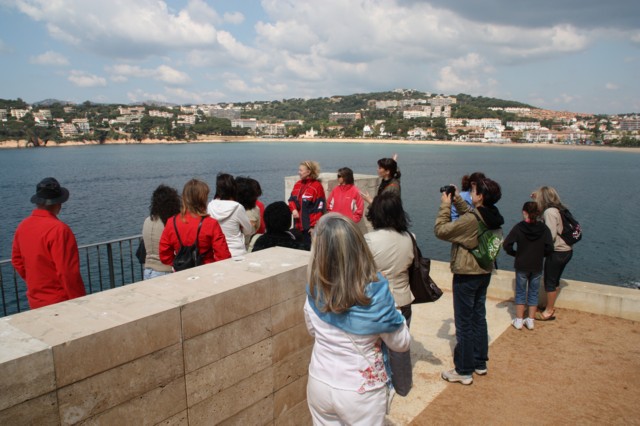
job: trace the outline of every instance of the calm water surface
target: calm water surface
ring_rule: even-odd
[[[189,178],[201,178],[214,188],[216,174],[221,171],[254,177],[262,183],[264,204],[284,199],[284,176],[296,174],[299,161],[306,159],[317,159],[326,173],[344,166],[351,167],[355,173],[376,174],[376,160],[398,152],[402,178],[403,200],[424,255],[439,260],[448,260],[450,245],[433,237],[433,227],[439,204],[439,187],[445,184],[459,183],[461,175],[481,170],[502,185],[503,197],[498,206],[506,220],[505,233],[521,219],[521,207],[534,189],[542,185],[553,185],[583,226],[583,240],[576,245],[574,256],[565,273],[566,278],[624,286],[635,287],[640,283],[640,251],[637,240],[640,230],[637,211],[640,204],[640,192],[633,186],[640,182],[640,153],[601,151],[555,150],[531,148],[513,149],[490,146],[433,146],[425,145],[289,143],[226,143],[169,145],[118,145],[38,149],[0,150],[0,193],[3,209],[0,231],[0,259],[9,258],[12,237],[17,225],[33,208],[29,201],[37,183],[42,177],[53,176],[72,192],[70,199],[63,207],[61,218],[72,227],[81,245],[139,234],[148,210],[150,195],[158,184],[164,183],[180,189]],[[500,268],[512,270],[513,259],[501,253],[499,260]]]

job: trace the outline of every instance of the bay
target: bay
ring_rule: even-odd
[[[334,172],[345,165],[358,173],[376,175],[376,160],[397,153],[402,174],[402,198],[424,255],[434,259],[448,261],[450,245],[433,237],[433,227],[439,204],[439,187],[451,183],[459,185],[461,176],[476,171],[482,171],[502,185],[503,196],[498,205],[505,219],[505,233],[521,219],[521,208],[533,190],[542,185],[554,186],[582,225],[584,237],[575,247],[574,256],[563,277],[573,279],[636,288],[640,283],[640,252],[637,243],[640,227],[637,217],[640,195],[632,186],[640,181],[639,153],[569,149],[512,148],[495,146],[458,146],[395,144],[255,142],[251,143],[208,143],[169,145],[117,145],[36,149],[0,150],[0,191],[3,221],[0,225],[0,259],[9,258],[13,234],[17,225],[34,207],[29,201],[39,179],[54,175],[72,194],[62,211],[61,219],[70,225],[81,245],[139,234],[148,209],[151,192],[162,182],[180,189],[192,176],[206,181],[213,190],[217,173],[221,171],[253,177],[261,182],[265,204],[284,199],[284,176],[295,175],[300,161],[307,159],[319,161],[324,172]],[[500,268],[512,270],[513,260],[501,252],[498,262]]]

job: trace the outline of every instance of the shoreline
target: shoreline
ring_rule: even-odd
[[[543,143],[494,143],[470,142],[407,140],[385,139],[348,138],[338,139],[312,138],[267,138],[223,136],[216,137],[202,137],[192,141],[171,141],[156,139],[145,139],[141,141],[131,140],[107,140],[102,144],[96,141],[71,141],[58,144],[54,142],[46,146],[40,147],[27,146],[27,140],[16,140],[0,142],[0,149],[55,148],[74,146],[113,145],[158,145],[162,144],[177,145],[200,143],[336,143],[418,145],[451,146],[472,146],[495,147],[520,148],[563,149],[574,149],[590,151],[611,151],[640,153],[640,148],[585,145],[551,144]]]

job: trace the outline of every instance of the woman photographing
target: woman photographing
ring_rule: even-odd
[[[499,183],[485,177],[471,187],[471,197],[475,209],[473,212],[456,190],[454,196],[446,192],[442,193],[440,207],[434,228],[436,237],[452,243],[451,250],[451,270],[453,274],[453,302],[457,344],[454,351],[454,369],[442,372],[441,376],[444,380],[469,385],[473,383],[473,373],[480,375],[487,375],[488,347],[488,333],[486,317],[486,292],[491,279],[492,265],[487,269],[481,267],[470,250],[478,247],[479,221],[483,222],[490,232],[502,234],[501,226],[505,221],[495,205],[501,198],[501,189]],[[451,210],[452,198],[460,217],[455,221],[451,221]]]

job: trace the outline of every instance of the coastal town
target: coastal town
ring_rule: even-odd
[[[183,141],[204,140],[216,136],[264,138],[352,139],[356,138],[417,141],[437,140],[442,141],[508,144],[512,143],[621,146],[628,147],[640,146],[640,114],[601,115],[546,110],[512,101],[465,95],[448,96],[403,89],[387,92],[309,99],[192,105],[177,105],[151,102],[133,105],[98,104],[87,101],[81,104],[50,100],[29,104],[21,100],[0,100],[0,147],[35,147],[73,142],[103,143],[113,141],[141,142],[145,140],[161,141]]]

